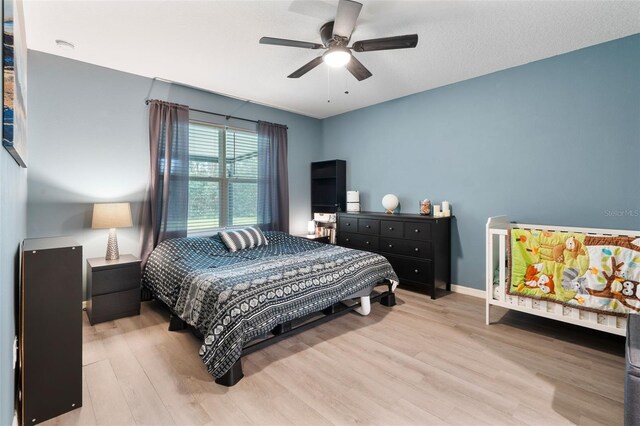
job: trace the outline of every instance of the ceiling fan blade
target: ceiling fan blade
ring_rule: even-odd
[[[260,44],[266,44],[283,46],[312,49],[317,49],[324,48],[322,44],[308,42],[285,39],[276,38],[268,37],[262,37],[259,41]]]
[[[406,35],[391,37],[358,41],[353,44],[352,49],[357,52],[364,52],[382,50],[386,50],[410,48],[416,48],[418,41],[418,34],[412,34],[410,35]]]
[[[320,56],[315,58],[288,76],[288,78],[298,78],[302,76],[323,62],[322,56]]]
[[[364,80],[372,76],[372,73],[359,61],[352,55],[351,59],[346,65],[347,70],[359,81]]]
[[[333,35],[342,37],[348,40],[351,36],[362,7],[362,4],[351,0],[340,0],[337,10],[333,28]]]

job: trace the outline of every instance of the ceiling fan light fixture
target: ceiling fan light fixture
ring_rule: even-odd
[[[351,59],[351,55],[350,51],[346,48],[342,47],[331,47],[328,51],[324,53],[322,57],[324,62],[328,65],[332,67],[338,67],[345,66]]]

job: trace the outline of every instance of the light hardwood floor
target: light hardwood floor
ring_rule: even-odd
[[[154,302],[144,302],[141,315],[90,326],[85,315],[83,359],[83,407],[44,423],[64,425],[85,424],[115,425],[138,424],[158,425],[275,424],[343,424],[356,423],[394,425],[409,424],[528,424],[533,425],[578,424],[623,424],[624,338],[614,336],[494,307],[492,326],[484,326],[484,300],[451,292],[433,301],[424,295],[398,289],[398,305],[390,309],[375,303],[369,317],[349,314],[243,358],[245,378],[231,389],[216,385],[197,355],[200,343],[190,332],[167,332],[168,314]]]

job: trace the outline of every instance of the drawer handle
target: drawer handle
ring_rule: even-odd
[[[351,224],[350,223],[346,223],[346,226],[350,226]]]
[[[419,252],[419,248],[416,247],[414,250],[415,252]]]
[[[389,248],[393,248],[393,245],[391,244],[388,245]]]
[[[388,231],[392,231],[395,229],[392,227],[387,228],[390,230]]]
[[[419,233],[421,231],[419,229],[415,229],[414,231],[415,233]]]
[[[350,242],[350,239],[348,238],[345,239],[346,242]]]
[[[369,229],[370,228],[372,227],[369,225],[364,226]]]
[[[416,274],[420,272],[418,271],[420,270],[416,269],[414,271]]]
[[[366,245],[370,245],[370,242],[368,241],[366,241]]]

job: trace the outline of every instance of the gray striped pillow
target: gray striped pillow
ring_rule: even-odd
[[[220,231],[219,236],[230,252],[234,252],[243,249],[257,247],[261,245],[268,245],[268,241],[262,232],[258,227],[254,226],[235,230]]]

